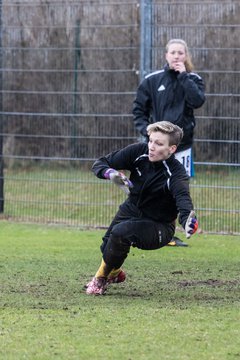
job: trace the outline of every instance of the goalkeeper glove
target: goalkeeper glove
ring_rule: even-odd
[[[129,194],[129,188],[133,187],[133,185],[129,179],[122,173],[114,169],[110,168],[104,174],[104,176],[105,178],[110,180],[127,194]]]
[[[189,238],[197,231],[198,227],[198,221],[195,215],[195,212],[192,210],[190,213],[185,226],[185,233],[187,238]]]

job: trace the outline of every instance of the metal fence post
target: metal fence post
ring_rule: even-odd
[[[147,73],[149,73],[152,67],[151,66],[152,60],[151,62],[152,34],[152,0],[141,0],[140,9],[140,16],[141,20],[140,27],[141,28],[140,35],[140,81],[142,80]]]
[[[74,79],[73,100],[73,113],[71,129],[71,158],[75,159],[78,155],[77,152],[77,138],[76,140],[77,132],[77,120],[75,116],[74,116],[78,111],[77,106],[77,102],[79,102],[79,95],[77,94],[78,90],[78,67],[81,60],[81,56],[80,35],[80,21],[78,18],[76,22],[75,36],[75,40],[74,61]]]
[[[4,183],[3,164],[3,114],[0,114],[0,213],[4,213]],[[2,0],[0,0],[0,69],[1,67],[0,74],[0,86],[2,90],[2,63]],[[2,92],[2,91],[0,93],[0,110],[2,113],[3,109]]]

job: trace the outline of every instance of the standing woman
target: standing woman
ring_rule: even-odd
[[[175,154],[175,156],[184,166],[189,176],[194,176],[193,170],[192,147],[194,139],[194,130],[196,123],[194,113],[194,109],[200,108],[205,103],[205,87],[202,78],[197,74],[193,72],[193,66],[188,47],[185,41],[181,39],[171,39],[166,46],[166,63],[162,69],[147,75],[138,87],[135,99],[133,103],[133,114],[135,127],[140,133],[145,141],[148,142],[147,126],[152,123],[163,120],[172,122],[184,130],[184,136]],[[184,246],[188,246],[176,237],[168,245]]]

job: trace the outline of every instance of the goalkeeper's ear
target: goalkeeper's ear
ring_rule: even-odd
[[[175,153],[177,149],[177,145],[171,145],[169,149],[169,156]]]

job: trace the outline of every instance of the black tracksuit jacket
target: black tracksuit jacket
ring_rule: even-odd
[[[118,170],[126,170],[130,171],[130,179],[134,186],[130,190],[129,200],[141,211],[143,217],[151,219],[157,222],[173,222],[179,214],[179,222],[184,228],[188,217],[193,206],[189,191],[189,179],[183,166],[173,155],[165,161],[154,162],[150,162],[148,156],[148,145],[145,143],[136,143],[128,146],[120,150],[111,153],[98,159],[93,165],[92,170],[97,177],[104,179],[104,174],[107,169],[112,168]]]
[[[133,109],[134,123],[136,128],[143,136],[147,138],[147,133],[146,129],[149,124],[159,121],[169,121],[179,126],[184,132],[184,136],[181,143],[178,147],[177,151],[181,151],[192,147],[195,123],[194,110],[202,106],[205,100],[205,88],[203,80],[198,74],[185,72],[180,73],[170,69],[166,64],[163,69],[147,75],[138,88],[136,96],[133,105]]]

